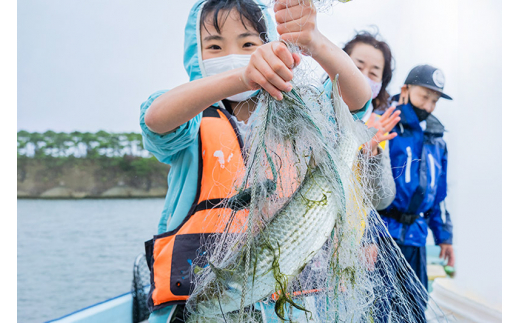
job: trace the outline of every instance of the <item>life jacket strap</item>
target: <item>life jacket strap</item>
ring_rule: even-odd
[[[195,213],[199,211],[208,210],[206,209],[222,208],[226,207],[226,203],[224,203],[228,200],[225,198],[214,198],[216,199],[212,199],[204,200],[197,204],[195,208],[193,213]]]

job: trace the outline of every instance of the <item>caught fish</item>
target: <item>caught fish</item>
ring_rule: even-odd
[[[246,268],[246,253],[243,248],[228,262],[230,266],[218,268],[209,262],[211,273],[204,286],[197,286],[189,300],[196,316],[215,316],[239,310],[271,295],[281,283],[280,278],[291,280],[296,277],[324,245],[329,238],[341,212],[346,209],[338,207],[350,197],[345,196],[344,200],[340,201],[333,185],[324,174],[320,164],[315,165],[311,163],[302,184],[284,205],[267,223],[261,232],[254,237],[250,254],[249,268]],[[339,139],[335,149],[341,162],[337,167],[338,179],[347,184],[347,179],[340,178],[351,173],[361,145],[370,139],[371,133],[362,122],[355,122],[346,105],[340,96],[336,79],[333,83],[333,103],[337,121],[340,126],[358,130],[351,131],[354,137],[344,136]],[[202,289],[216,291],[213,293],[196,293]],[[237,203],[242,209],[244,204]],[[343,191],[348,192],[348,186]],[[248,201],[247,197],[241,199]],[[243,275],[247,272],[248,276]]]

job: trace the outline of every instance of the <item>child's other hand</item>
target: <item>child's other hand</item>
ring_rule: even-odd
[[[305,55],[311,55],[313,52],[322,36],[317,27],[317,23],[316,19],[317,15],[316,10],[311,0],[277,0],[274,6],[275,18],[278,25],[277,28],[281,40],[287,41],[297,45],[300,47]]]
[[[283,99],[281,91],[289,91],[293,88],[289,82],[293,77],[292,69],[300,63],[301,58],[296,53],[291,53],[285,44],[276,41],[258,47],[252,55],[249,63],[243,73],[243,81],[250,90],[255,90],[261,87],[265,89],[270,95],[279,100]]]

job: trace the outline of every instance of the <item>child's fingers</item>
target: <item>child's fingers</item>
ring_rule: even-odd
[[[287,4],[287,1],[281,0],[276,0],[274,5],[273,8],[276,14],[277,11],[285,9],[289,7]]]
[[[270,82],[272,80],[278,82],[279,78],[282,83],[279,84],[283,87],[278,87],[282,90],[286,90],[289,85],[285,82],[288,82],[292,80],[293,76],[293,74],[291,70],[290,71],[281,60],[277,59],[278,60],[268,60],[267,62],[271,69],[275,74],[273,75],[270,73],[266,71],[268,74]]]
[[[282,62],[288,69],[293,68],[294,64],[294,59],[292,54],[284,43],[280,42],[274,42],[272,49],[273,52],[278,59],[282,61]],[[292,71],[291,73],[291,78],[287,80],[293,79],[292,78]]]
[[[272,45],[262,50],[257,50],[252,54],[250,62],[255,68],[259,70],[266,79],[281,90],[285,90],[289,85],[288,81],[292,79],[292,72],[285,65],[275,54],[272,49]],[[281,75],[279,75],[272,69],[271,65],[276,67],[277,70],[279,70]],[[281,46],[286,48],[289,58],[292,62],[292,57],[286,46]],[[281,79],[283,75],[287,80]]]
[[[286,22],[299,20],[302,18],[306,19],[311,15],[315,14],[316,12],[314,8],[310,6],[303,6],[305,7],[297,6],[293,6],[295,7],[285,8],[280,10],[275,13],[275,19],[278,24],[286,23]],[[300,23],[304,23],[304,21]]]
[[[300,55],[296,53],[292,53],[293,61],[294,59],[294,64],[293,68],[295,68],[300,64],[301,60],[301,59]]]
[[[308,19],[308,17],[304,17],[297,20],[294,20],[281,23],[277,25],[277,31],[280,35],[288,33],[301,33],[306,30],[312,30],[316,28],[316,24],[314,19]]]
[[[259,85],[264,89],[273,97],[279,100],[283,98],[281,91],[280,91],[275,87],[256,69],[255,69],[251,71],[251,73],[250,77],[252,81]]]
[[[255,67],[269,83],[276,88],[281,91],[289,91],[291,88],[291,84],[280,77],[271,67],[265,60],[257,60],[253,63]],[[262,84],[258,83],[263,87],[265,88]]]
[[[280,39],[288,42],[300,45],[307,44],[310,42],[311,38],[310,34],[302,33],[298,32],[296,33],[288,33],[280,35]],[[309,54],[304,50],[305,49],[300,47],[302,50],[304,55]]]
[[[279,11],[279,10],[293,7],[298,6],[312,6],[312,1],[310,0],[276,0],[276,2],[273,8],[275,12]]]
[[[284,84],[279,84],[283,87],[279,87],[274,82],[273,85],[277,86],[281,90],[285,90],[289,84],[288,82],[293,79],[293,74],[291,70],[287,67],[286,63],[281,60],[274,52],[264,52],[263,55],[263,61],[267,63],[267,66],[259,62],[259,66],[264,67],[261,71],[264,75],[264,76],[268,77],[269,81],[273,80],[278,82],[279,77]],[[292,56],[289,52],[288,55],[291,62],[290,65],[293,65]],[[274,75],[270,74],[274,71]],[[284,58],[287,60],[287,57]]]

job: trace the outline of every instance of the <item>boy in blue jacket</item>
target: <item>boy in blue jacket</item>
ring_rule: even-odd
[[[443,137],[444,127],[437,118],[431,115],[439,98],[453,99],[443,92],[445,79],[442,71],[429,65],[421,65],[413,68],[407,77],[399,95],[395,95],[392,99],[397,106],[401,119],[392,131],[398,134],[389,144],[392,170],[396,186],[396,197],[389,207],[379,212],[391,235],[423,285],[427,288],[428,281],[426,269],[426,240],[429,228],[433,231],[435,243],[441,247],[440,257],[447,260],[449,266],[453,266],[455,261],[452,243],[452,224],[444,203],[447,193],[447,148]],[[421,304],[421,307],[416,314],[423,317],[426,304]]]

